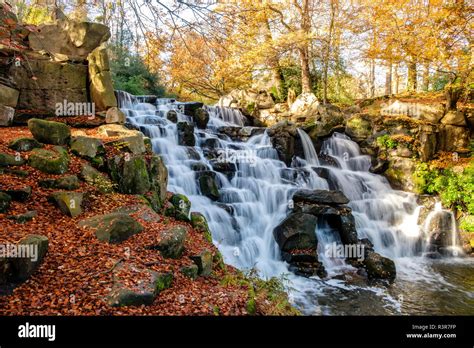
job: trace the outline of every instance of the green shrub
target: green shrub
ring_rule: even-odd
[[[460,221],[459,227],[464,231],[474,233],[474,215],[466,215],[461,218]]]
[[[398,145],[397,141],[396,141],[387,134],[384,135],[379,137],[376,139],[378,145],[382,148],[389,149],[393,149],[397,147]]]

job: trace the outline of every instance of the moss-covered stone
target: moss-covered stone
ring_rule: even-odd
[[[19,156],[19,154],[15,155],[13,155],[5,153],[0,153],[0,167],[13,166],[19,166],[24,164],[25,163],[24,159]]]
[[[62,191],[64,192],[54,192],[48,199],[54,203],[63,213],[71,217],[76,217],[82,213],[82,204],[84,193]]]
[[[212,272],[213,262],[213,258],[212,253],[208,250],[204,250],[198,255],[190,256],[191,260],[198,266],[198,274],[201,276],[207,276],[211,274]]]
[[[162,256],[166,258],[171,258],[176,259],[181,257],[184,251],[184,244],[186,239],[187,233],[186,228],[182,226],[174,226],[165,230],[160,234],[160,242],[153,248],[160,250]]]
[[[376,279],[387,280],[391,282],[396,278],[396,269],[395,264],[393,261],[374,252],[369,252],[364,260],[364,263],[369,279]]]
[[[194,228],[198,231],[204,234],[205,237],[208,242],[212,243],[212,237],[206,218],[200,213],[196,212],[192,212],[191,215],[191,223],[193,227]]]
[[[82,157],[91,159],[95,158],[99,154],[104,154],[104,148],[102,140],[95,138],[84,136],[78,136],[72,138],[70,146],[73,153],[77,155]]]
[[[166,215],[175,217],[176,219],[184,221],[189,221],[189,214],[191,206],[191,202],[189,200],[185,195],[179,194],[174,194],[169,201],[172,205],[172,206],[166,208],[165,213]]]
[[[39,186],[43,187],[44,188],[48,188],[66,190],[74,190],[78,188],[79,188],[79,180],[77,176],[75,175],[69,175],[67,176],[62,177],[55,179],[45,179],[41,180],[38,182]]]
[[[29,163],[32,167],[49,174],[63,174],[68,171],[69,163],[69,157],[67,151],[61,147],[57,146],[52,149],[54,150],[38,149],[34,149],[31,154],[29,158]]]
[[[119,243],[140,232],[143,230],[143,226],[127,214],[123,213],[110,213],[112,214],[99,215],[79,222],[79,227],[86,227],[95,229],[95,234],[99,240],[111,243]]]
[[[184,266],[181,268],[181,273],[185,276],[189,278],[194,280],[195,279],[198,277],[198,266],[195,264],[192,265]]]
[[[23,214],[13,215],[8,216],[9,219],[13,220],[18,223],[25,223],[30,221],[37,216],[37,212],[33,210],[34,211],[29,211]]]
[[[0,192],[0,213],[4,213],[5,212],[9,209],[12,198],[9,195],[2,192]]]
[[[89,184],[97,188],[100,192],[105,193],[109,193],[113,192],[114,185],[113,184],[108,177],[89,165],[86,164],[82,166],[80,175],[83,180]]]
[[[349,135],[352,139],[356,141],[360,141],[364,140],[368,138],[372,135],[372,124],[369,115],[359,114],[350,118],[346,123],[346,127],[345,131],[347,135]]]
[[[156,274],[155,283],[155,295],[157,295],[162,291],[171,287],[173,279],[173,273],[169,272],[165,273],[158,273]]]
[[[121,192],[125,193],[134,194],[143,194],[150,190],[150,178],[148,174],[146,162],[145,158],[142,156],[132,156],[129,160],[125,160],[123,164],[122,178],[120,182]]]
[[[67,125],[63,123],[38,119],[33,118],[33,119],[28,120],[28,127],[31,132],[36,140],[42,143],[57,145],[65,145],[69,142],[71,135],[70,129]]]
[[[32,138],[19,138],[12,140],[9,144],[9,148],[13,149],[13,150],[22,152],[29,151],[30,151],[36,148],[41,148],[44,146],[36,140]]]
[[[32,193],[32,188],[29,186],[25,186],[20,188],[10,189],[0,190],[0,191],[5,193],[9,195],[12,199],[16,201],[23,202],[27,201],[30,197]]]

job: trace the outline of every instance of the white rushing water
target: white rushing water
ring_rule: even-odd
[[[303,130],[297,130],[302,142],[305,158],[293,161],[292,167],[288,167],[280,160],[266,132],[254,135],[244,142],[235,141],[216,131],[221,126],[243,127],[246,119],[238,110],[220,107],[206,107],[210,115],[210,120],[205,130],[195,128],[196,147],[178,146],[177,125],[166,118],[167,111],[175,110],[179,121],[192,122],[171,99],[159,99],[155,105],[140,102],[128,93],[118,92],[119,105],[127,114],[127,121],[137,127],[152,140],[153,150],[161,155],[169,171],[169,191],[185,194],[192,202],[192,209],[205,215],[212,233],[213,241],[223,254],[225,262],[243,270],[256,269],[263,278],[287,274],[291,284],[290,292],[294,302],[306,308],[309,314],[325,313],[314,299],[326,286],[339,288],[340,284],[334,280],[323,284],[317,279],[307,279],[290,274],[287,264],[280,260],[279,250],[273,236],[273,229],[287,216],[293,192],[301,188],[341,190],[350,200],[349,205],[353,211],[359,238],[368,238],[380,254],[395,259],[398,266],[406,263],[406,259],[420,253],[420,230],[417,224],[418,209],[414,195],[392,189],[384,177],[370,173],[370,157],[361,154],[358,145],[345,135],[337,133],[323,143],[322,152],[331,157],[336,164],[328,165],[320,161],[309,137]],[[202,195],[197,181],[196,170],[212,170],[212,162],[206,159],[205,152],[209,150],[209,143],[228,162],[235,162],[236,174],[231,177],[215,171],[221,194],[217,202]],[[330,231],[329,226],[320,225],[317,229],[319,244],[318,248],[323,248],[328,244],[341,242]],[[327,258],[320,252],[320,258],[330,275],[347,266],[344,261]],[[324,178],[316,175],[315,167],[325,172]],[[368,288],[370,292],[377,294],[381,291],[374,288]],[[252,127],[244,127],[250,135]]]

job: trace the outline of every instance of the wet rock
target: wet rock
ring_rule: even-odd
[[[301,141],[297,132],[297,128],[295,124],[284,121],[276,124],[269,128],[268,127],[267,133],[271,139],[273,146],[277,152],[279,157],[281,161],[285,162],[289,167],[294,156],[302,153],[302,148]]]
[[[177,123],[178,121],[178,115],[176,111],[174,110],[169,110],[166,114],[166,118],[170,121],[174,123]]]
[[[53,150],[39,149],[33,149],[30,155],[29,160],[29,165],[32,167],[49,174],[64,174],[68,170],[69,166],[69,157],[67,151],[63,148],[58,146],[54,146]]]
[[[82,213],[82,203],[84,195],[83,193],[62,191],[64,192],[56,192],[50,195],[48,199],[54,203],[63,213],[71,217],[76,217]]]
[[[32,118],[28,122],[28,127],[32,134],[35,139],[41,143],[57,145],[68,145],[71,135],[69,127],[63,123]]]
[[[367,272],[369,279],[386,280],[390,282],[394,281],[396,277],[396,269],[395,264],[393,261],[374,252],[369,252],[364,260],[365,268]]]
[[[209,171],[197,172],[197,177],[200,189],[202,194],[207,197],[214,201],[219,199],[220,195],[218,184],[217,176],[216,176],[215,172]]]
[[[191,206],[191,202],[189,200],[185,195],[179,194],[174,194],[170,199],[171,206],[164,210],[167,216],[172,216],[179,220],[184,221],[189,221],[189,214]]]
[[[302,213],[292,213],[273,230],[273,234],[276,241],[282,251],[289,251],[293,249],[315,249],[317,246],[316,232],[317,218],[313,215]]]
[[[206,219],[204,215],[200,213],[196,212],[192,212],[191,215],[191,224],[195,230],[196,230],[204,234],[205,237],[208,242],[212,243],[212,236]]]
[[[186,115],[191,117],[195,117],[195,115],[196,111],[204,106],[204,104],[200,102],[176,102],[175,104],[180,112],[184,113]]]
[[[70,175],[55,179],[44,179],[39,181],[38,183],[40,187],[47,188],[67,190],[74,190],[78,188],[79,188],[79,180],[77,176],[75,175]]]
[[[12,140],[9,144],[9,148],[10,148],[16,151],[23,152],[30,151],[36,148],[42,148],[43,144],[39,143],[39,142],[32,138],[19,138]]]
[[[210,161],[212,166],[212,169],[217,172],[219,172],[225,175],[230,179],[234,176],[236,171],[237,171],[237,167],[235,163],[230,162],[226,162],[217,160],[212,160],[214,161]]]
[[[194,115],[194,120],[196,124],[199,129],[204,129],[206,128],[210,118],[209,114],[206,110],[202,108],[199,108],[195,110]]]
[[[178,141],[179,145],[186,146],[195,146],[194,127],[193,125],[189,124],[186,122],[178,122],[177,124],[178,136]]]
[[[340,191],[318,190],[300,189],[294,193],[293,198],[292,198],[295,203],[300,202],[310,203],[329,204],[345,204],[349,203],[349,199]]]
[[[433,247],[438,251],[442,248],[452,247],[453,241],[453,224],[455,224],[454,218],[451,212],[443,210],[435,213],[427,222],[425,233],[428,235],[429,245]],[[459,236],[454,236],[454,240],[459,240]]]
[[[95,230],[95,234],[98,239],[109,243],[119,243],[142,231],[143,230],[143,226],[130,216],[124,213],[110,213],[112,214],[99,215],[79,222],[79,227],[86,228],[91,228]]]
[[[381,174],[385,172],[388,168],[389,166],[389,162],[385,160],[383,160],[379,158],[374,158],[376,159],[372,159],[372,164],[369,170],[371,173],[376,174]]]

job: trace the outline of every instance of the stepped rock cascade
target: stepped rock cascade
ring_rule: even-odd
[[[323,142],[320,159],[309,137],[303,130],[298,130],[305,158],[294,157],[290,167],[281,161],[266,129],[246,126],[246,119],[239,110],[217,106],[204,106],[210,117],[205,129],[194,128],[192,116],[185,115],[179,103],[172,99],[157,99],[151,104],[145,102],[148,98],[135,97],[117,90],[118,103],[127,116],[127,123],[151,139],[154,151],[161,155],[169,171],[168,191],[186,195],[192,203],[191,210],[202,213],[207,219],[214,243],[222,253],[226,263],[243,270],[256,269],[261,277],[282,277],[289,282],[288,289],[292,302],[306,314],[384,314],[401,312],[400,296],[414,296],[412,281],[418,278],[423,286],[432,282],[430,259],[421,257],[423,249],[422,232],[417,223],[419,209],[413,194],[392,189],[384,177],[368,172],[371,165],[370,157],[361,154],[358,145],[343,134],[337,133]],[[318,242],[319,261],[324,264],[329,276],[324,279],[299,277],[290,271],[288,263],[284,262],[273,232],[274,228],[286,218],[291,211],[293,194],[299,189],[341,190],[350,202],[346,205],[352,210],[359,240],[368,237],[376,252],[395,261],[397,268],[396,294],[382,287],[370,286],[357,280],[357,269],[351,266],[343,259],[330,257],[323,252],[332,244],[341,245],[341,239],[325,221],[318,221],[315,232]],[[182,143],[181,133],[183,123],[187,124],[186,129],[191,129],[191,146]],[[420,301],[410,312],[424,312],[418,307],[432,305]],[[359,304],[356,311],[350,305],[354,300]],[[354,276],[343,276],[348,272]],[[341,302],[341,295],[347,300]],[[431,310],[436,314],[437,307]],[[432,292],[439,290],[434,286]]]

